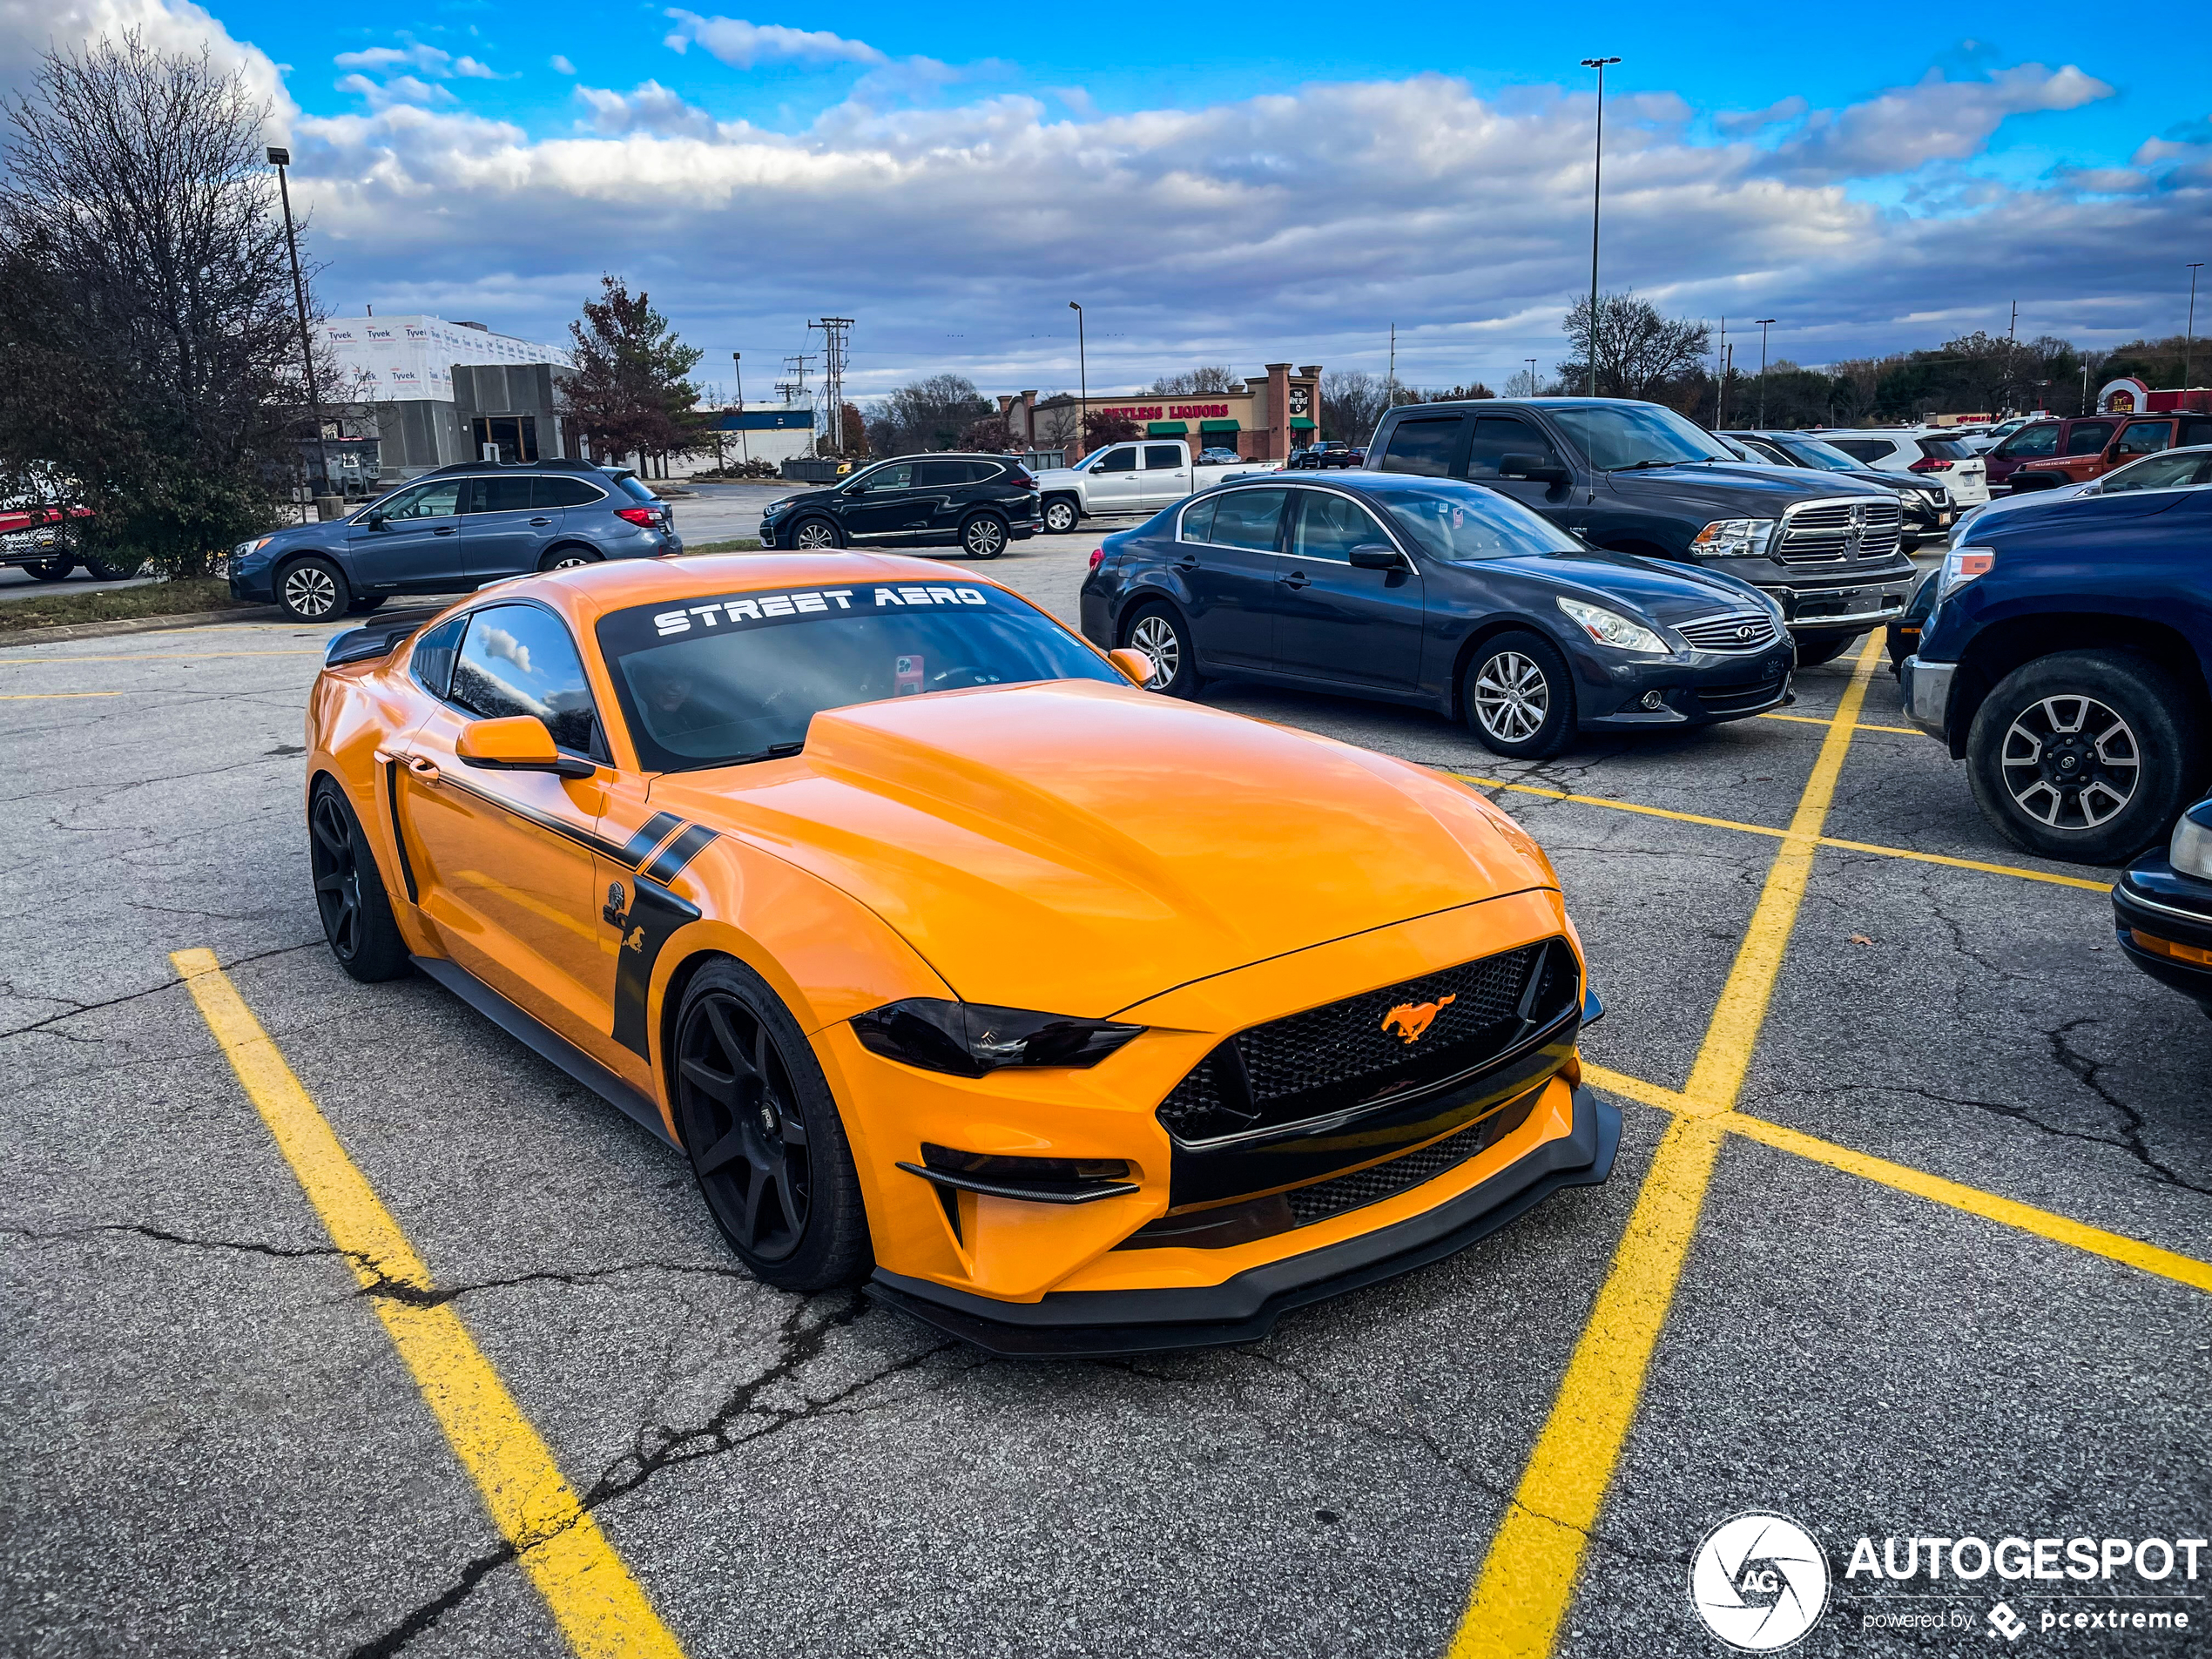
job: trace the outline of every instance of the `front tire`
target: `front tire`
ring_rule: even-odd
[[[1796,664],[1799,669],[1827,664],[1844,653],[1861,636],[1856,632],[1844,633],[1801,634],[1795,640]]]
[[[72,572],[77,562],[71,555],[61,554],[54,556],[24,563],[20,568],[37,581],[50,583],[63,581]]]
[[[353,600],[346,577],[334,563],[320,557],[310,556],[293,560],[277,573],[275,590],[279,607],[290,620],[301,623],[320,623],[343,614]]]
[[[676,1025],[674,1089],[679,1130],[707,1207],[735,1252],[757,1278],[779,1290],[811,1293],[858,1282],[873,1267],[871,1244],[854,1165],[834,1099],[800,1027],[765,981],[743,965],[725,958],[700,969],[687,988]]]
[[[1124,622],[1122,645],[1142,651],[1152,663],[1154,672],[1143,689],[1186,699],[1195,697],[1204,683],[1198,673],[1188,624],[1177,610],[1163,604],[1152,603],[1141,606]]]
[[[804,551],[835,550],[844,545],[843,538],[837,527],[827,519],[813,518],[801,523],[792,530],[790,545],[794,550]]]
[[[1049,534],[1064,534],[1072,532],[1079,521],[1080,514],[1075,502],[1063,496],[1047,501],[1042,509],[1043,527]]]
[[[1466,718],[1478,740],[1494,753],[1515,759],[1542,759],[1560,753],[1570,744],[1576,730],[1575,692],[1566,658],[1551,643],[1531,631],[1514,631],[1497,636],[1480,647],[1467,666],[1460,698]]]
[[[1004,522],[992,515],[981,514],[970,519],[961,528],[961,544],[968,557],[988,560],[998,558],[1003,552],[1007,544],[1008,529]]]
[[[359,982],[382,982],[409,972],[408,952],[395,922],[378,867],[356,815],[341,788],[327,779],[316,786],[309,806],[310,860],[316,900],[327,941],[342,970]]]
[[[2008,674],[1981,704],[1970,727],[1966,748],[1969,775],[1977,804],[2008,841],[2025,851],[2051,859],[2095,865],[2120,863],[2165,837],[2200,772],[2188,699],[2173,677],[2150,659],[2126,651],[2067,651],[2037,658]]]

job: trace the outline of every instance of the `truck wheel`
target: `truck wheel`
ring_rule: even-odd
[[[1154,673],[1143,688],[1184,699],[1196,696],[1203,683],[1197,669],[1188,624],[1180,614],[1166,604],[1152,603],[1139,607],[1123,624],[1122,644],[1143,652],[1152,662]]]
[[[1799,634],[1795,640],[1796,664],[1799,669],[1826,664],[1842,655],[1861,635],[1858,632],[1843,633]]]
[[[1576,731],[1575,693],[1568,664],[1555,647],[1533,632],[1516,631],[1499,635],[1480,646],[1467,666],[1461,689],[1461,705],[1471,729],[1484,745],[1498,754],[1518,759],[1544,759],[1558,754],[1569,745]]]
[[[75,567],[76,561],[71,554],[64,553],[53,556],[26,563],[20,567],[36,580],[43,582],[58,582],[66,578]]]
[[[1042,509],[1043,525],[1048,533],[1064,534],[1074,530],[1080,516],[1076,504],[1066,496],[1057,496],[1046,501]]]
[[[2127,651],[2067,651],[2033,660],[2005,677],[1978,709],[1966,739],[1969,779],[1980,810],[2009,841],[2024,851],[2057,860],[2102,866],[2120,863],[2165,837],[2197,776],[2198,750],[2186,696],[2170,674],[2146,658]]]

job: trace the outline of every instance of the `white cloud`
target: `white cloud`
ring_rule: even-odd
[[[676,25],[664,41],[670,49],[683,54],[695,42],[720,61],[735,68],[750,68],[757,63],[785,61],[808,63],[848,62],[870,64],[886,62],[886,55],[870,45],[824,30],[804,30],[777,24],[759,25],[744,20],[720,17],[706,17],[688,10],[671,9],[665,13]]]
[[[2069,64],[2054,71],[2038,63],[2003,70],[1980,80],[1951,81],[1934,69],[1915,85],[1885,91],[1871,99],[1838,110],[1811,112],[1802,131],[1775,147],[1773,169],[1800,181],[1858,179],[1909,172],[1932,161],[1955,161],[1979,155],[2002,121],[2017,114],[2072,110],[2114,95],[2114,88]]]
[[[565,76],[574,76],[578,72],[572,62],[565,55],[555,54],[549,60],[549,66],[556,72]]]
[[[99,38],[114,39],[136,30],[150,46],[169,51],[196,52],[206,44],[218,70],[240,71],[253,91],[270,105],[273,114],[271,136],[281,142],[297,110],[283,86],[280,67],[256,46],[234,39],[222,24],[192,0],[0,0],[0,92],[20,93],[31,84],[39,56],[51,46],[73,48]]]
[[[573,96],[590,111],[587,121],[580,124],[604,135],[641,133],[660,136],[716,137],[719,131],[718,124],[707,111],[685,103],[679,95],[649,78],[626,95],[609,90],[578,85]]]
[[[380,84],[358,72],[343,77],[334,84],[337,90],[364,98],[372,109],[381,111],[397,105],[425,105],[455,102],[452,91],[442,86],[426,83],[413,76],[393,77]]]
[[[441,78],[452,78],[499,79],[497,72],[472,56],[457,57],[432,44],[408,40],[403,46],[381,46],[338,54],[332,61],[338,68],[381,73],[403,66]]]

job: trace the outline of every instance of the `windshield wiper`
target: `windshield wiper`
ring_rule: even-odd
[[[1606,469],[1608,472],[1641,469],[1681,464],[1676,461],[1647,458],[1632,463],[1628,463]]]
[[[804,747],[804,739],[774,744],[757,752],[704,760],[691,765],[672,769],[683,771],[705,770],[754,763],[772,759],[786,758],[800,752]]]

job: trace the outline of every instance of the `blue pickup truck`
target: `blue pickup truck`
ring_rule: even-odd
[[[1971,785],[1983,813],[2013,845],[2045,857],[2090,864],[2117,864],[2164,838],[2212,766],[2212,485],[2142,490],[2021,507],[1959,538],[1938,572],[1935,610],[1900,676],[1908,717],[1968,763]]]

